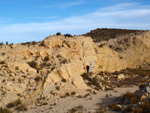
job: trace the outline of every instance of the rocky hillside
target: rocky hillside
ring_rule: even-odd
[[[82,74],[87,72],[86,68],[88,64],[90,67],[93,63],[93,69],[92,71],[94,76],[98,74],[102,71],[112,73],[124,69],[129,68],[133,69],[141,67],[148,67],[150,63],[150,32],[149,31],[140,33],[137,34],[133,33],[121,36],[119,38],[111,39],[108,41],[102,41],[96,45],[90,37],[78,36],[64,38],[66,37],[62,35],[56,36],[49,36],[42,41],[34,44],[22,44],[4,45],[0,46],[0,96],[0,106],[4,106],[8,103],[18,99],[19,98],[29,104],[34,103],[40,97],[44,96],[51,99],[52,93],[54,96],[58,95],[62,96],[67,92],[73,92],[78,89],[82,89],[84,90],[93,88],[88,86],[83,78]],[[55,90],[59,90],[59,94],[58,92],[52,92]]]
[[[89,65],[92,59],[97,59],[95,51],[98,47],[93,43],[91,38],[82,37],[78,37],[64,38],[66,37],[61,35],[59,36],[50,36],[41,42],[37,43],[36,45],[30,44],[22,44],[4,45],[0,47],[0,70],[1,68],[0,75],[0,95],[3,95],[0,97],[1,103],[0,101],[0,106],[5,105],[9,102],[15,100],[19,97],[23,99],[27,98],[31,101],[34,101],[35,97],[42,94],[50,96],[50,92],[56,89],[55,87],[61,87],[62,93],[72,89],[73,91],[77,88],[82,89],[87,89],[87,86],[80,75],[86,71],[86,65]]]
[[[99,29],[92,30],[89,32],[83,35],[84,36],[88,36],[92,38],[94,42],[108,41],[110,39],[118,38],[118,37],[129,34],[134,33],[136,35],[144,32],[146,31],[140,30],[135,30],[121,29],[113,29],[101,28],[103,29],[97,28]]]

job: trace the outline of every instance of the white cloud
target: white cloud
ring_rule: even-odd
[[[85,3],[85,0],[77,0],[79,1],[70,2],[66,2],[59,4],[51,5],[47,5],[41,7],[43,8],[51,8],[55,7],[60,8],[66,8],[74,6],[80,5]]]
[[[35,40],[38,41],[51,34],[52,35],[56,33],[57,32],[65,33],[78,34],[82,34],[88,32],[93,29],[100,28],[117,28],[136,29],[150,29],[150,19],[149,21],[150,15],[150,8],[146,7],[146,8],[138,4],[133,9],[132,5],[133,3],[126,5],[120,4],[121,5],[115,5],[116,9],[114,10],[107,10],[113,8],[113,6],[101,9],[98,10],[92,13],[80,16],[71,17],[64,19],[60,21],[56,21],[44,23],[36,23],[18,24],[4,25],[0,27],[0,39],[4,41],[17,42],[31,41]],[[127,5],[128,9],[125,7]],[[123,8],[120,7],[123,6]]]
[[[59,17],[57,16],[48,16],[50,17],[45,17],[45,19],[55,19]]]

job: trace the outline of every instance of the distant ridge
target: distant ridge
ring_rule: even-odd
[[[126,35],[132,33],[138,34],[141,33],[146,32],[143,30],[135,30],[121,29],[112,29],[102,28],[98,28],[94,30],[92,30],[89,32],[85,34],[82,35],[85,36],[89,36],[94,40],[92,41],[97,42],[106,41],[110,39],[120,37],[118,36]]]

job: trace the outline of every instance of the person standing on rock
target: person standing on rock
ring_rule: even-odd
[[[95,66],[95,60],[93,58],[90,65],[90,69],[89,73],[90,71],[90,77],[93,72],[93,70]]]
[[[86,69],[89,76],[90,74],[89,70],[90,68],[89,64],[88,66],[87,64]]]

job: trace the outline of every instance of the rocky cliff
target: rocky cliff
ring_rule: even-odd
[[[10,101],[20,98],[32,101],[38,96],[42,94],[45,95],[50,96],[50,92],[61,87],[61,92],[72,91],[79,89],[87,89],[89,88],[85,83],[81,75],[82,74],[87,72],[86,67],[88,64],[89,66],[93,65],[93,69],[92,71],[94,75],[102,71],[111,72],[119,71],[128,68],[132,68],[147,67],[150,62],[150,33],[149,31],[138,34],[130,34],[122,36],[116,39],[112,39],[95,44],[90,37],[78,36],[64,38],[66,37],[62,35],[56,36],[49,36],[42,41],[35,44],[22,44],[4,45],[0,46],[0,96],[0,106],[7,104]]]

